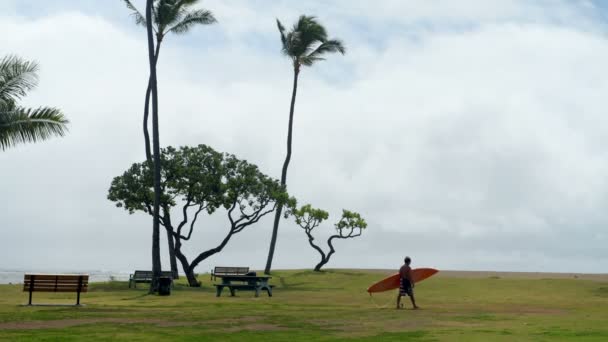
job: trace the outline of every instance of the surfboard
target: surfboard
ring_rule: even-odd
[[[400,279],[399,272],[370,286],[367,290],[370,294],[376,292],[381,292],[399,288],[400,284]],[[417,268],[412,270],[413,279],[415,283],[417,283],[430,277],[440,271],[431,268]]]

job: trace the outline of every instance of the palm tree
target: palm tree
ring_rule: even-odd
[[[124,0],[127,8],[131,10],[136,24],[146,26],[150,22],[151,30],[154,31],[156,38],[156,46],[153,52],[153,61],[155,70],[159,57],[160,47],[166,35],[170,33],[177,34],[185,34],[196,25],[207,25],[215,23],[216,20],[210,11],[202,9],[192,9],[192,7],[198,4],[200,0],[153,0],[151,11],[152,20],[148,21],[129,0]],[[152,162],[152,156],[150,148],[150,139],[148,129],[148,124],[150,97],[152,92],[151,77],[148,84],[145,96],[145,100],[143,122],[143,130],[144,134],[146,158],[148,162]],[[171,268],[175,278],[178,278],[178,269],[174,245],[174,240],[171,232],[167,230]]]
[[[328,39],[326,29],[319,23],[315,17],[302,15],[293,27],[291,31],[287,32],[281,22],[277,18],[277,24],[282,44],[282,52],[292,61],[294,70],[293,85],[289,117],[287,141],[287,154],[283,165],[281,177],[281,185],[285,187],[286,185],[287,172],[292,153],[292,143],[293,121],[295,102],[297,92],[298,78],[302,66],[312,66],[315,62],[324,60],[326,54],[338,52],[344,54],[345,48],[342,42],[336,39]],[[269,274],[271,269],[280,219],[282,211],[282,207],[280,204],[275,214],[272,237],[267,262],[264,273]]]
[[[192,9],[192,7],[198,4],[201,0],[153,0],[152,11],[152,28],[156,37],[156,47],[154,53],[154,60],[155,66],[158,61],[161,44],[167,34],[171,33],[176,34],[185,34],[196,25],[208,25],[218,22],[210,11],[202,9]],[[145,142],[146,159],[151,161],[150,142],[148,128],[148,124],[149,106],[151,90],[149,81],[145,99],[143,127]],[[137,25],[146,26],[147,20],[129,0],[124,0],[128,9],[130,9]]]
[[[153,276],[149,292],[153,293],[159,290],[159,280],[161,273],[160,244],[159,245],[160,219],[160,200],[161,196],[160,177],[161,170],[160,159],[160,149],[158,121],[158,105],[157,86],[156,63],[154,49],[154,41],[151,22],[153,0],[147,0],[146,6],[147,30],[150,75],[149,82],[149,87],[152,99],[152,109],[153,115],[152,119],[153,129],[153,161],[154,197],[153,210],[154,214],[153,219],[152,254],[152,268]]]
[[[6,56],[0,60],[0,148],[3,150],[21,143],[34,142],[41,140],[46,140],[53,136],[63,136],[67,131],[67,124],[69,123],[60,110],[52,107],[26,108],[17,105],[17,101],[26,95],[28,91],[34,89],[38,83],[38,63],[27,61],[15,56]]]

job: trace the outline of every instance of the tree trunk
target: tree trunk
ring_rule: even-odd
[[[181,252],[181,242],[178,237],[176,240],[175,253],[178,259],[181,263],[189,285],[191,287],[200,287],[200,283],[197,280],[194,274],[194,268],[190,266],[186,256]]]
[[[290,108],[287,143],[287,154],[283,165],[281,179],[281,185],[286,189],[286,184],[287,172],[291,157],[292,151],[293,120],[295,104],[299,71],[299,66],[295,65],[294,68],[294,74],[292,95]],[[277,235],[283,207],[279,204],[276,211],[274,220],[273,229],[267,262],[264,273],[266,274],[270,274],[274,253],[276,246]]]
[[[170,259],[171,271],[173,275],[173,279],[179,279],[179,275],[176,256],[175,253],[175,246],[174,239],[173,235],[171,231],[167,229],[166,231],[167,233],[168,244],[169,254]]]
[[[341,238],[337,235],[334,235],[329,238],[327,243],[330,248],[330,250],[328,254],[323,256],[321,262],[315,266],[314,272],[315,271],[320,271],[323,266],[327,264],[330,260],[331,256],[335,253],[335,250],[333,246],[332,240],[336,238]]]
[[[153,125],[153,149],[154,171],[154,212],[153,225],[152,248],[152,267],[153,277],[149,292],[154,293],[158,291],[158,281],[160,277],[161,271],[160,246],[159,242],[160,228],[160,197],[161,193],[160,180],[160,155],[159,140],[158,117],[158,100],[155,55],[154,46],[154,40],[152,28],[152,8],[153,0],[147,0],[146,5],[146,15],[149,59],[150,71],[151,95],[152,99]]]
[[[201,285],[201,284],[196,278],[194,273],[194,269],[188,269],[186,272],[186,276],[188,283],[190,287],[200,287]]]
[[[152,90],[151,76],[149,79],[148,86],[146,91],[143,121],[143,130],[145,142],[145,146],[146,160],[152,163],[152,157],[150,145],[150,141],[148,128],[149,106],[150,98]],[[154,59],[154,65],[156,69],[159,56],[160,47],[162,40],[161,38],[157,36],[157,42],[155,54]]]
[[[231,231],[223,240],[219,245],[200,254],[190,263],[185,255],[181,251],[181,240],[177,239],[175,246],[175,255],[180,261],[190,287],[200,287],[200,284],[197,280],[194,274],[194,270],[198,265],[201,262],[211,256],[219,252],[226,246],[233,234],[231,229]]]
[[[145,145],[146,160],[151,163],[153,163],[150,145],[150,141],[148,128],[149,108],[149,104],[152,91],[152,84],[150,76],[145,97],[145,101],[143,121],[143,131],[144,135]],[[179,279],[179,275],[177,265],[174,248],[174,242],[171,238],[171,233],[167,230],[168,240],[168,248],[170,260],[171,270],[173,274],[174,279]],[[157,35],[157,43],[154,58],[154,65],[156,69],[158,61],[160,49],[160,46],[162,42],[162,36]]]
[[[322,249],[313,242],[314,238],[310,232],[306,231],[306,233],[308,237],[309,243],[314,249],[318,251],[321,256],[321,261],[315,266],[314,271],[320,271],[321,267],[326,263],[327,263],[326,258],[326,256]]]

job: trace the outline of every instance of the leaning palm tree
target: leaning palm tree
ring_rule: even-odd
[[[59,109],[50,107],[26,108],[17,105],[17,101],[26,95],[28,91],[36,87],[38,83],[38,63],[24,60],[15,56],[6,56],[0,60],[0,146],[2,150],[22,143],[35,142],[48,139],[53,136],[63,136],[67,131],[68,121]]]
[[[197,0],[152,0],[151,9],[150,29],[154,32],[156,40],[156,45],[153,49],[152,62],[156,70],[161,44],[168,33],[178,34],[185,34],[192,28],[197,25],[207,25],[215,23],[216,20],[210,11],[202,9],[192,9],[201,1]],[[145,100],[143,120],[143,128],[146,158],[148,162],[152,162],[152,157],[148,127],[148,122],[150,101],[150,97],[152,93],[152,83],[150,77],[145,96]],[[178,278],[178,268],[175,253],[174,240],[171,232],[167,229],[167,237],[169,249],[171,269],[175,278]],[[131,10],[136,24],[148,27],[148,22],[145,16],[128,0],[124,0],[127,8]]]
[[[344,54],[345,48],[340,40],[334,39],[328,39],[326,29],[319,23],[315,17],[302,15],[293,27],[291,31],[287,32],[285,28],[278,19],[277,24],[282,44],[282,53],[292,61],[294,73],[293,82],[293,86],[290,109],[287,139],[287,154],[282,168],[281,181],[282,186],[286,187],[287,172],[292,153],[292,143],[293,121],[295,102],[297,92],[298,78],[302,66],[312,66],[315,62],[324,60],[326,54],[338,52]],[[275,214],[272,236],[267,262],[265,269],[266,274],[270,273],[274,252],[276,245],[277,234],[283,206],[279,205]]]

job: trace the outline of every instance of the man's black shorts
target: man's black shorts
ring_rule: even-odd
[[[401,296],[409,295],[410,297],[413,296],[413,289],[409,280],[402,278],[400,280],[400,287],[399,292]]]

